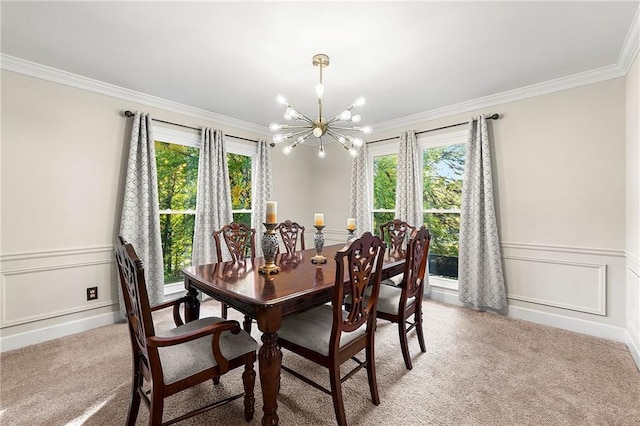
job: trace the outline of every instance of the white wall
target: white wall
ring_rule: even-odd
[[[225,133],[256,140],[260,135],[156,108],[7,71],[2,69],[2,89],[1,228],[0,335],[2,339],[2,350],[113,322],[117,305],[117,281],[112,251],[119,225],[122,191],[132,120],[122,117],[123,110],[145,111],[158,118],[196,127],[204,125],[222,129]],[[298,162],[285,159],[277,148],[273,153],[275,190],[281,218],[310,217],[311,179],[305,171],[306,151],[302,151]],[[99,299],[86,302],[86,287],[99,286]]]
[[[625,78],[607,81],[500,105],[487,109],[426,122],[418,122],[406,127],[375,132],[373,140],[396,136],[403,130],[423,130],[464,121],[480,113],[501,113],[501,119],[491,123],[494,186],[510,309],[510,315],[605,337],[625,339],[625,155]],[[324,165],[321,171],[325,184],[334,190],[320,194],[320,204],[329,205],[334,200],[347,200],[349,168]],[[433,297],[455,303],[458,295],[448,290],[434,289]],[[342,216],[346,215],[346,207],[335,207]],[[457,127],[437,133],[458,131],[466,127]]]
[[[626,244],[626,252],[627,308],[627,328],[629,335],[630,346],[635,348],[631,352],[635,354],[637,366],[640,366],[640,255],[640,107],[640,58],[636,57],[633,65],[626,79],[626,183],[627,187],[626,222],[627,233]]]

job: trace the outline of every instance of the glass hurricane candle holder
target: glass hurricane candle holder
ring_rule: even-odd
[[[277,223],[264,223],[266,230],[262,236],[261,245],[265,264],[258,269],[259,273],[266,274],[274,274],[279,272],[280,268],[275,264],[275,260],[278,249],[278,239],[275,230]]]
[[[348,233],[347,239],[347,243],[351,242],[352,240],[356,238],[355,235],[355,228],[351,229],[348,228],[346,229]]]
[[[317,231],[314,237],[314,246],[316,251],[316,255],[311,258],[311,262],[315,264],[321,264],[327,262],[326,257],[323,256],[322,253],[324,245],[324,235],[322,231],[324,227],[323,225],[314,225]]]

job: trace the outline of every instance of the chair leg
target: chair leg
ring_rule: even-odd
[[[378,391],[375,363],[374,338],[372,333],[371,337],[371,341],[368,345],[366,349],[366,359],[367,367],[366,367],[371,395],[372,401],[376,406],[380,404],[379,392]]]
[[[405,365],[408,370],[412,370],[412,363],[408,347],[407,335],[406,326],[406,321],[401,316],[398,322],[398,328],[400,344],[401,349],[405,364]]]
[[[248,422],[253,419],[255,407],[255,401],[254,392],[256,373],[254,369],[255,353],[246,355],[245,370],[242,375],[245,396],[244,397],[244,407],[245,420]]]
[[[251,333],[252,323],[252,319],[250,316],[246,315],[245,314],[243,325],[244,331],[245,331],[250,334]]]
[[[220,377],[218,376],[219,377],[214,377],[212,380],[214,385],[219,385],[220,381]]]
[[[424,339],[423,329],[422,325],[423,321],[423,317],[421,307],[422,306],[418,305],[415,314],[414,319],[416,330],[418,337],[421,352],[426,353],[426,347]]]
[[[343,399],[342,393],[340,373],[340,366],[335,360],[329,368],[331,391],[336,418],[338,426],[345,426],[347,425]]]
[[[164,396],[158,394],[161,393],[156,390],[158,389],[153,389],[152,391],[149,420],[149,426],[159,426],[162,424],[162,420],[164,400]]]
[[[228,309],[228,305],[223,302],[221,302],[221,316],[223,319],[227,319]]]
[[[139,360],[134,360],[134,371],[132,381],[132,387],[131,392],[132,392],[130,404],[127,419],[126,426],[134,426],[136,422],[137,417],[139,410],[141,400],[141,396],[138,390],[142,385],[143,377],[139,368]]]

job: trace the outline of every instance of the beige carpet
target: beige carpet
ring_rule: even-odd
[[[376,355],[381,404],[378,408],[371,403],[364,369],[343,384],[347,420],[355,425],[640,425],[640,375],[625,345],[486,313],[425,301],[425,316],[427,353],[421,354],[414,335],[409,341],[415,369],[406,371],[398,346],[396,326],[380,320],[377,336]],[[4,425],[123,425],[126,417],[130,388],[130,356],[129,339],[125,324],[116,324],[2,354],[1,361],[0,423]],[[282,425],[319,425],[335,423],[331,398],[283,372],[279,405],[280,420]],[[226,375],[218,387],[208,382],[169,399],[165,407],[165,420],[183,412],[184,408],[223,394],[241,391],[241,379],[239,370]],[[243,423],[242,399],[189,420],[182,424],[238,425]],[[284,351],[284,362],[328,385],[327,371]],[[258,380],[256,386],[256,417],[251,424],[260,424],[262,403]],[[211,301],[203,303],[203,315],[218,315],[220,305]],[[148,423],[148,411],[143,404],[137,421],[141,425]],[[168,325],[169,313],[157,317],[162,327]],[[236,320],[241,317],[233,310]]]

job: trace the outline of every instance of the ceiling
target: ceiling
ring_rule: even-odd
[[[326,115],[335,115],[363,94],[368,101],[360,111],[364,124],[378,124],[507,91],[619,64],[622,51],[638,10],[638,2],[317,2],[12,2],[1,2],[1,53],[261,126],[282,120],[282,107],[275,102],[275,96],[282,93],[300,112],[314,117],[317,109],[314,90],[319,71],[310,62],[315,53],[329,54],[331,63],[324,73]]]

